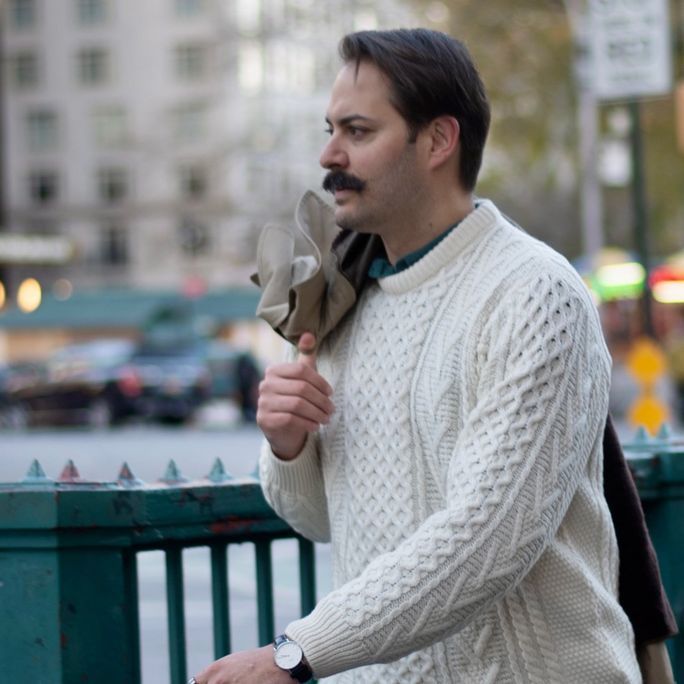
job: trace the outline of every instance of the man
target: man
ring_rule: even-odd
[[[482,83],[463,45],[446,35],[424,30],[351,33],[340,44],[344,64],[334,84],[327,114],[330,138],[319,160],[328,173],[323,186],[335,194],[335,222],[342,228],[380,236],[387,258],[372,263],[369,282],[352,312],[321,343],[306,333],[299,340],[300,360],[270,367],[261,386],[257,420],[268,441],[259,464],[265,495],[278,513],[309,539],[332,542],[334,589],[310,615],[291,623],[273,646],[220,659],[195,678],[198,684],[305,681],[311,674],[341,682],[389,684],[504,682],[640,682],[631,627],[617,600],[617,546],[602,488],[602,436],[607,410],[610,363],[595,310],[581,281],[564,259],[508,222],[491,202],[473,198],[489,122],[489,110]]]

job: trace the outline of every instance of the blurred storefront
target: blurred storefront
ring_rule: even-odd
[[[262,359],[270,360],[280,355],[280,342],[276,335],[263,323],[254,317],[259,294],[258,289],[236,288],[189,293],[166,290],[146,290],[129,288],[76,291],[64,298],[51,293],[45,295],[35,310],[27,313],[18,308],[5,309],[0,315],[0,362],[31,360],[43,357],[64,344],[86,341],[103,337],[129,339],[138,339],[151,329],[174,331],[167,334],[178,334],[182,331],[198,336],[229,341],[242,348],[248,348]]]

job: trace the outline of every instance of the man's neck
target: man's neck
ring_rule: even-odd
[[[474,208],[474,200],[472,194],[452,196],[447,203],[443,199],[434,203],[434,209],[429,217],[422,221],[416,221],[402,227],[394,226],[381,236],[389,262],[394,265],[404,256],[420,249],[434,240],[450,227],[464,219]]]

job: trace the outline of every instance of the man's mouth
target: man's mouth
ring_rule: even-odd
[[[365,182],[355,176],[346,173],[340,170],[333,170],[328,173],[323,180],[322,187],[326,191],[336,195],[340,192],[345,191],[349,191],[362,192],[365,187]]]

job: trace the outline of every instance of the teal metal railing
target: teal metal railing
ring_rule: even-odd
[[[648,528],[658,558],[662,580],[679,628],[679,634],[667,642],[676,682],[684,682],[684,438],[673,438],[668,427],[663,425],[657,437],[650,439],[644,429],[640,429],[632,441],[623,445],[628,462],[638,488]]]
[[[56,482],[46,477],[40,465],[35,461],[23,482],[0,485],[0,672],[4,681],[31,681],[43,684],[69,684],[88,681],[106,684],[141,682],[141,659],[137,564],[138,552],[161,549],[165,555],[170,681],[174,684],[184,684],[187,678],[183,549],[206,545],[210,550],[214,653],[217,659],[232,650],[229,614],[228,550],[231,544],[252,543],[255,550],[258,638],[263,646],[274,638],[274,605],[271,545],[274,540],[292,538],[298,539],[301,614],[312,611],[315,601],[314,545],[298,535],[272,511],[264,499],[256,478],[233,479],[218,460],[205,480],[188,482],[171,461],[163,478],[156,484],[144,484],[124,465],[115,482],[90,482],[83,479],[70,461]]]
[[[141,677],[140,626],[138,606],[137,553],[158,549],[165,553],[170,677],[172,684],[184,684],[187,675],[183,569],[183,549],[200,546],[210,548],[214,654],[217,658],[232,650],[229,614],[228,551],[231,544],[248,542],[254,545],[259,644],[268,644],[274,636],[274,605],[271,545],[275,539],[298,538],[301,615],[310,612],[315,605],[314,547],[278,518],[266,502],[256,478],[233,479],[218,460],[205,480],[188,482],[171,461],[163,478],[156,484],[143,484],[125,464],[115,482],[89,482],[82,479],[71,461],[56,481],[48,479],[36,461],[22,482],[0,485],[0,672],[2,681],[71,684],[88,681],[100,684],[139,684]],[[624,447],[643,502],[647,522],[659,559],[663,581],[681,629],[684,622],[684,443],[663,432],[654,440],[643,433]],[[668,642],[676,678],[684,682],[684,634]]]

